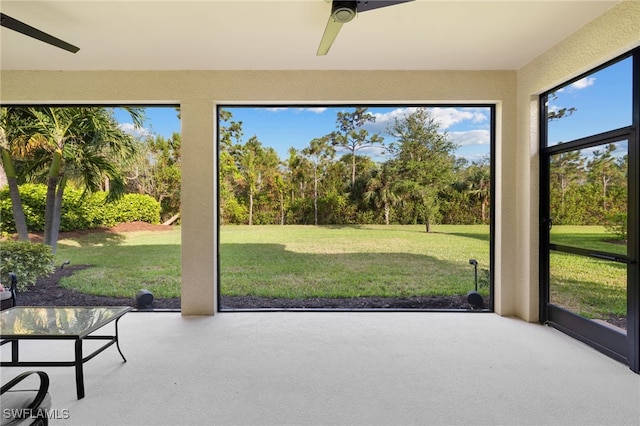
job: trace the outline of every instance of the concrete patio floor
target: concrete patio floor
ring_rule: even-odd
[[[626,366],[549,327],[487,313],[370,312],[366,313],[304,312],[223,313],[210,317],[183,317],[178,313],[153,313],[131,312],[120,320],[120,345],[129,362],[123,363],[114,345],[84,365],[86,397],[77,401],[73,367],[42,367],[50,374],[53,405],[51,424],[78,425],[423,425],[489,424],[494,425],[637,425],[640,421],[640,377]],[[21,360],[45,357],[50,360],[72,359],[72,342],[21,342]],[[3,383],[27,368],[2,367]],[[2,360],[9,360],[11,345],[3,345]]]

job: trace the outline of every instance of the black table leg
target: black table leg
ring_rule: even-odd
[[[18,344],[19,344],[17,339],[11,341],[12,355],[12,362],[17,363],[19,360],[19,349]]]
[[[77,398],[80,399],[84,398],[85,394],[84,389],[83,366],[83,360],[82,339],[78,339],[75,343],[75,360],[76,380]]]
[[[125,362],[127,362],[126,358],[124,356],[121,351],[119,344],[118,333],[118,323],[121,317],[120,317],[116,319],[115,324],[115,340],[117,349],[124,361]]]

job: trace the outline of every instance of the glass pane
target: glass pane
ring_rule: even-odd
[[[592,320],[605,322],[613,326],[626,330],[627,302],[627,265],[625,264],[603,261],[586,257],[551,251],[550,256],[550,303]]]
[[[548,113],[548,137],[547,146],[551,146],[585,137],[628,126],[632,124],[632,58],[630,57],[563,87],[548,95],[547,107]]]
[[[621,141],[615,143],[553,155],[550,159],[550,216],[554,222],[550,234],[550,243],[625,255],[627,251],[627,209],[628,141]]]
[[[80,335],[96,329],[130,311],[131,307],[25,307],[19,306],[3,311],[0,315],[0,330],[2,335],[43,336]]]

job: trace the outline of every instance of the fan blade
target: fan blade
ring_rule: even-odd
[[[330,16],[316,54],[318,56],[322,56],[327,54],[342,27],[343,23],[339,22],[335,20]]]
[[[64,41],[39,30],[5,14],[0,13],[0,25],[38,40],[52,45],[70,52],[75,53],[81,49]]]
[[[413,1],[415,0],[358,0],[357,3],[357,12],[359,13],[375,9],[394,5]]]
[[[352,20],[357,15],[355,0],[332,0],[331,12],[324,34],[317,52],[317,56],[326,55],[328,51],[333,43],[343,24]]]

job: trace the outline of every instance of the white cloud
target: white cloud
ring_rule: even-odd
[[[596,78],[594,77],[585,77],[571,84],[570,87],[573,89],[579,90],[591,86],[595,83]]]
[[[441,130],[445,130],[455,125],[465,121],[469,121],[475,124],[482,123],[488,121],[488,114],[469,108],[443,107],[428,107],[434,120],[440,124]],[[407,108],[399,108],[384,114],[379,113],[375,113],[376,120],[375,123],[369,123],[364,127],[370,132],[385,133],[389,125],[394,123],[395,118],[401,118],[416,111],[417,107],[409,107]]]
[[[456,131],[448,133],[451,138],[454,142],[460,146],[484,145],[488,145],[490,142],[490,132],[487,130],[471,130],[469,131]]]
[[[431,109],[432,116],[436,121],[440,123],[442,129],[447,129],[452,126],[461,122],[469,120],[476,124],[484,121],[487,119],[486,115],[479,112],[465,109],[461,109],[450,107],[443,108],[439,107]]]
[[[375,113],[373,114],[376,119],[374,123],[368,122],[363,126],[368,132],[373,133],[377,133],[382,134],[386,133],[389,126],[393,124],[396,118],[400,119],[403,117],[416,111],[417,107],[409,107],[407,108],[399,108],[386,113]]]
[[[301,107],[294,110],[299,111],[306,111],[320,114],[324,112],[328,109],[325,107]],[[286,111],[290,109],[289,107],[270,107],[268,108],[263,108],[267,111],[272,112]]]
[[[374,146],[370,147],[366,147],[361,149],[357,151],[357,155],[362,156],[367,156],[373,159],[381,159],[386,157],[386,148],[379,146]],[[339,151],[339,155],[343,155],[348,153],[348,151]]]
[[[143,138],[152,135],[152,132],[145,128],[137,126],[132,123],[119,123],[118,128],[124,132],[136,138]]]
[[[313,112],[319,114],[324,112],[328,109],[325,107],[308,107],[306,108],[299,108],[300,111],[306,111]]]
[[[576,90],[580,90],[591,86],[595,84],[596,78],[594,77],[585,77],[569,85],[557,90],[556,93],[572,92]]]

